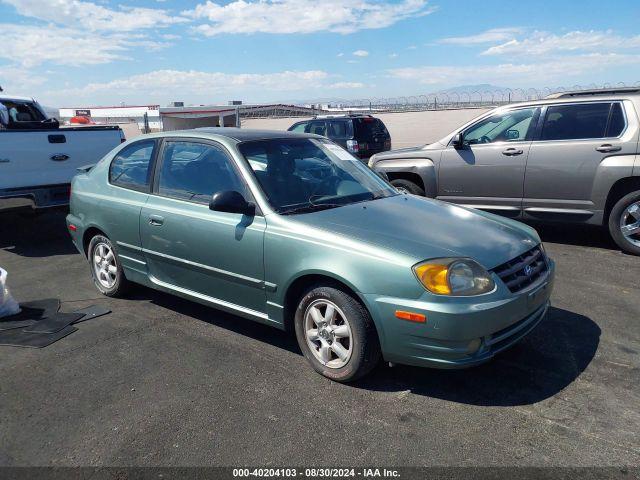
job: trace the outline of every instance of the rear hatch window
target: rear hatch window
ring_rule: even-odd
[[[358,118],[353,119],[354,135],[359,144],[360,151],[366,151],[370,153],[374,153],[385,150],[390,148],[390,138],[389,133],[382,121],[376,118],[368,117]]]
[[[366,118],[357,118],[353,120],[355,135],[358,140],[370,143],[384,143],[385,139],[388,138],[389,134],[385,126],[382,121],[376,118],[364,117]]]

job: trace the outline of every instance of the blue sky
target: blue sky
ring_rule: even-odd
[[[504,87],[551,87],[624,82],[631,85],[640,82],[640,3],[636,0],[599,1],[575,0],[508,2],[501,0],[371,0],[142,0],[0,0],[0,28],[3,33],[0,51],[0,83],[7,93],[33,95],[49,105],[144,104],[179,100],[195,104],[218,103],[233,99],[255,102],[341,98],[355,99],[423,94],[460,85],[487,83]]]

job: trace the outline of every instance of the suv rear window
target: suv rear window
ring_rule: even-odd
[[[548,140],[594,139],[618,136],[624,128],[624,119],[619,103],[595,103],[549,106],[543,126],[541,140]]]
[[[373,137],[387,137],[389,134],[385,126],[382,121],[376,118],[366,117],[362,118],[353,118],[354,134],[358,140],[367,141],[373,141]],[[380,142],[383,138],[379,138]]]

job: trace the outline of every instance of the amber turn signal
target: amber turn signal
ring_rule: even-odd
[[[395,316],[400,319],[418,323],[426,323],[426,315],[411,312],[396,310]]]

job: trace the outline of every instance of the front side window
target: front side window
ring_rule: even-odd
[[[524,141],[530,138],[533,130],[535,126],[533,120],[536,115],[537,108],[528,108],[509,111],[504,113],[493,115],[480,121],[468,129],[464,134],[464,143],[469,145],[502,142],[507,142]]]
[[[152,140],[147,140],[134,143],[126,147],[117,154],[113,159],[110,167],[109,176],[110,183],[116,185],[127,188],[138,190],[146,190],[150,183],[150,166],[153,156],[156,142]]]
[[[214,145],[194,142],[180,141],[169,141],[164,144],[162,164],[158,184],[158,194],[179,199],[208,204],[213,194],[222,191],[233,190],[245,193],[244,185],[234,167],[231,159],[223,148]]]
[[[302,213],[315,210],[338,207],[352,203],[372,200],[399,194],[395,190],[358,160],[346,151],[329,140],[282,138],[247,142],[239,144],[239,150],[253,170],[257,179],[273,208],[281,214]]]
[[[542,130],[541,140],[569,140],[606,138],[612,103],[586,103],[584,104],[556,105],[548,107]],[[620,117],[616,115],[617,130],[621,130],[620,123]],[[623,113],[619,109],[618,114]]]

